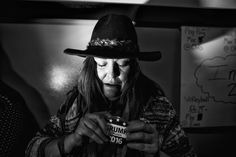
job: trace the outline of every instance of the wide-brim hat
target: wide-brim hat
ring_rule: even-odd
[[[92,34],[90,41],[87,47],[87,49],[83,50],[68,48],[64,50],[64,53],[72,55],[75,55],[83,57],[89,57],[87,56],[106,58],[137,58],[143,61],[155,61],[160,59],[161,55],[160,51],[144,52],[140,52],[137,39],[137,35],[133,24],[131,19],[124,15],[108,14],[110,15],[106,15],[99,19],[94,28]]]

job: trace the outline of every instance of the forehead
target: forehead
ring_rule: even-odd
[[[94,60],[97,62],[107,62],[111,61],[118,62],[123,62],[130,61],[130,58],[118,58],[120,59],[113,58],[115,59],[111,58],[113,59],[109,58],[104,58],[94,57]]]

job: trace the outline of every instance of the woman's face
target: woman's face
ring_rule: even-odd
[[[121,91],[122,91],[127,80],[128,74],[130,70],[130,59],[128,58],[116,59],[112,59],[100,58],[94,57],[94,59],[97,65],[97,73],[99,78],[103,84],[103,91],[105,96],[110,100],[115,100],[120,97]]]

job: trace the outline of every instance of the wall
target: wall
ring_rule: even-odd
[[[67,24],[10,24],[0,24],[2,46],[9,57],[14,69],[24,80],[37,89],[44,99],[51,114],[55,114],[58,107],[63,102],[66,92],[76,83],[76,79],[81,63],[82,65],[83,58],[67,55],[63,53],[63,50],[70,47],[72,48],[85,49],[88,41],[89,41],[91,32],[96,21],[85,21],[81,20],[81,21],[66,22]],[[177,68],[174,64],[176,61],[178,46],[177,44],[165,47],[165,43],[169,43],[172,44],[176,42],[178,37],[177,34],[180,33],[176,30],[172,29],[137,28],[141,50],[160,50],[162,53],[162,59],[157,62],[140,62],[142,70],[152,79],[160,83],[160,85],[164,88],[167,95],[172,101],[178,101],[174,99],[179,96],[174,96],[173,88],[178,82],[179,76]]]
[[[36,89],[42,97],[48,110],[50,115],[55,114],[59,106],[64,101],[66,92],[76,83],[76,78],[83,59],[78,57],[63,54],[63,50],[69,47],[74,48],[85,49],[91,33],[95,21],[87,21],[75,20],[73,21],[61,20],[59,24],[58,21],[29,24],[0,24],[0,39],[4,50],[8,56],[13,68],[22,79],[29,85]],[[163,88],[178,112],[179,108],[180,60],[180,32],[176,29],[137,28],[141,50],[160,50],[163,56],[160,61],[151,63],[140,62],[141,68],[147,76],[160,83]],[[229,142],[233,143],[235,140],[235,134],[227,131],[225,132],[219,132],[207,133],[193,132],[189,133],[190,141],[194,146],[200,157],[214,156],[214,157],[227,155],[227,157],[234,156],[233,147]],[[28,106],[39,120],[41,126],[45,125],[45,120],[40,122],[40,119],[45,117],[43,110],[39,113],[37,103],[28,103]],[[14,79],[9,79],[11,76],[5,73],[3,78],[8,84],[15,85]],[[24,94],[24,98],[28,100],[30,96],[29,94]]]

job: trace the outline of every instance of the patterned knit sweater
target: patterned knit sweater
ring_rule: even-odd
[[[156,94],[149,97],[146,102],[141,108],[139,116],[139,119],[145,119],[150,123],[155,124],[159,134],[159,150],[167,154],[172,157],[196,157],[195,153],[189,142],[188,138],[182,128],[180,127],[176,113],[172,105],[165,96],[160,94]],[[81,106],[84,101],[80,100],[84,98],[75,87],[71,92],[68,93],[67,98],[65,102],[60,108],[57,115],[52,116],[48,124],[40,131],[37,134],[30,142],[26,151],[27,156],[35,157],[44,156],[44,147],[51,141],[55,139],[71,133],[75,130],[82,115]],[[118,147],[107,145],[101,146],[95,143],[93,143],[94,149],[90,149],[86,144],[79,148],[71,152],[69,156],[83,157],[92,156],[102,156],[106,157],[111,156],[124,157],[136,156],[140,157],[145,156],[145,153],[140,151],[134,150],[127,148],[126,149]],[[123,147],[127,147],[125,144]]]

